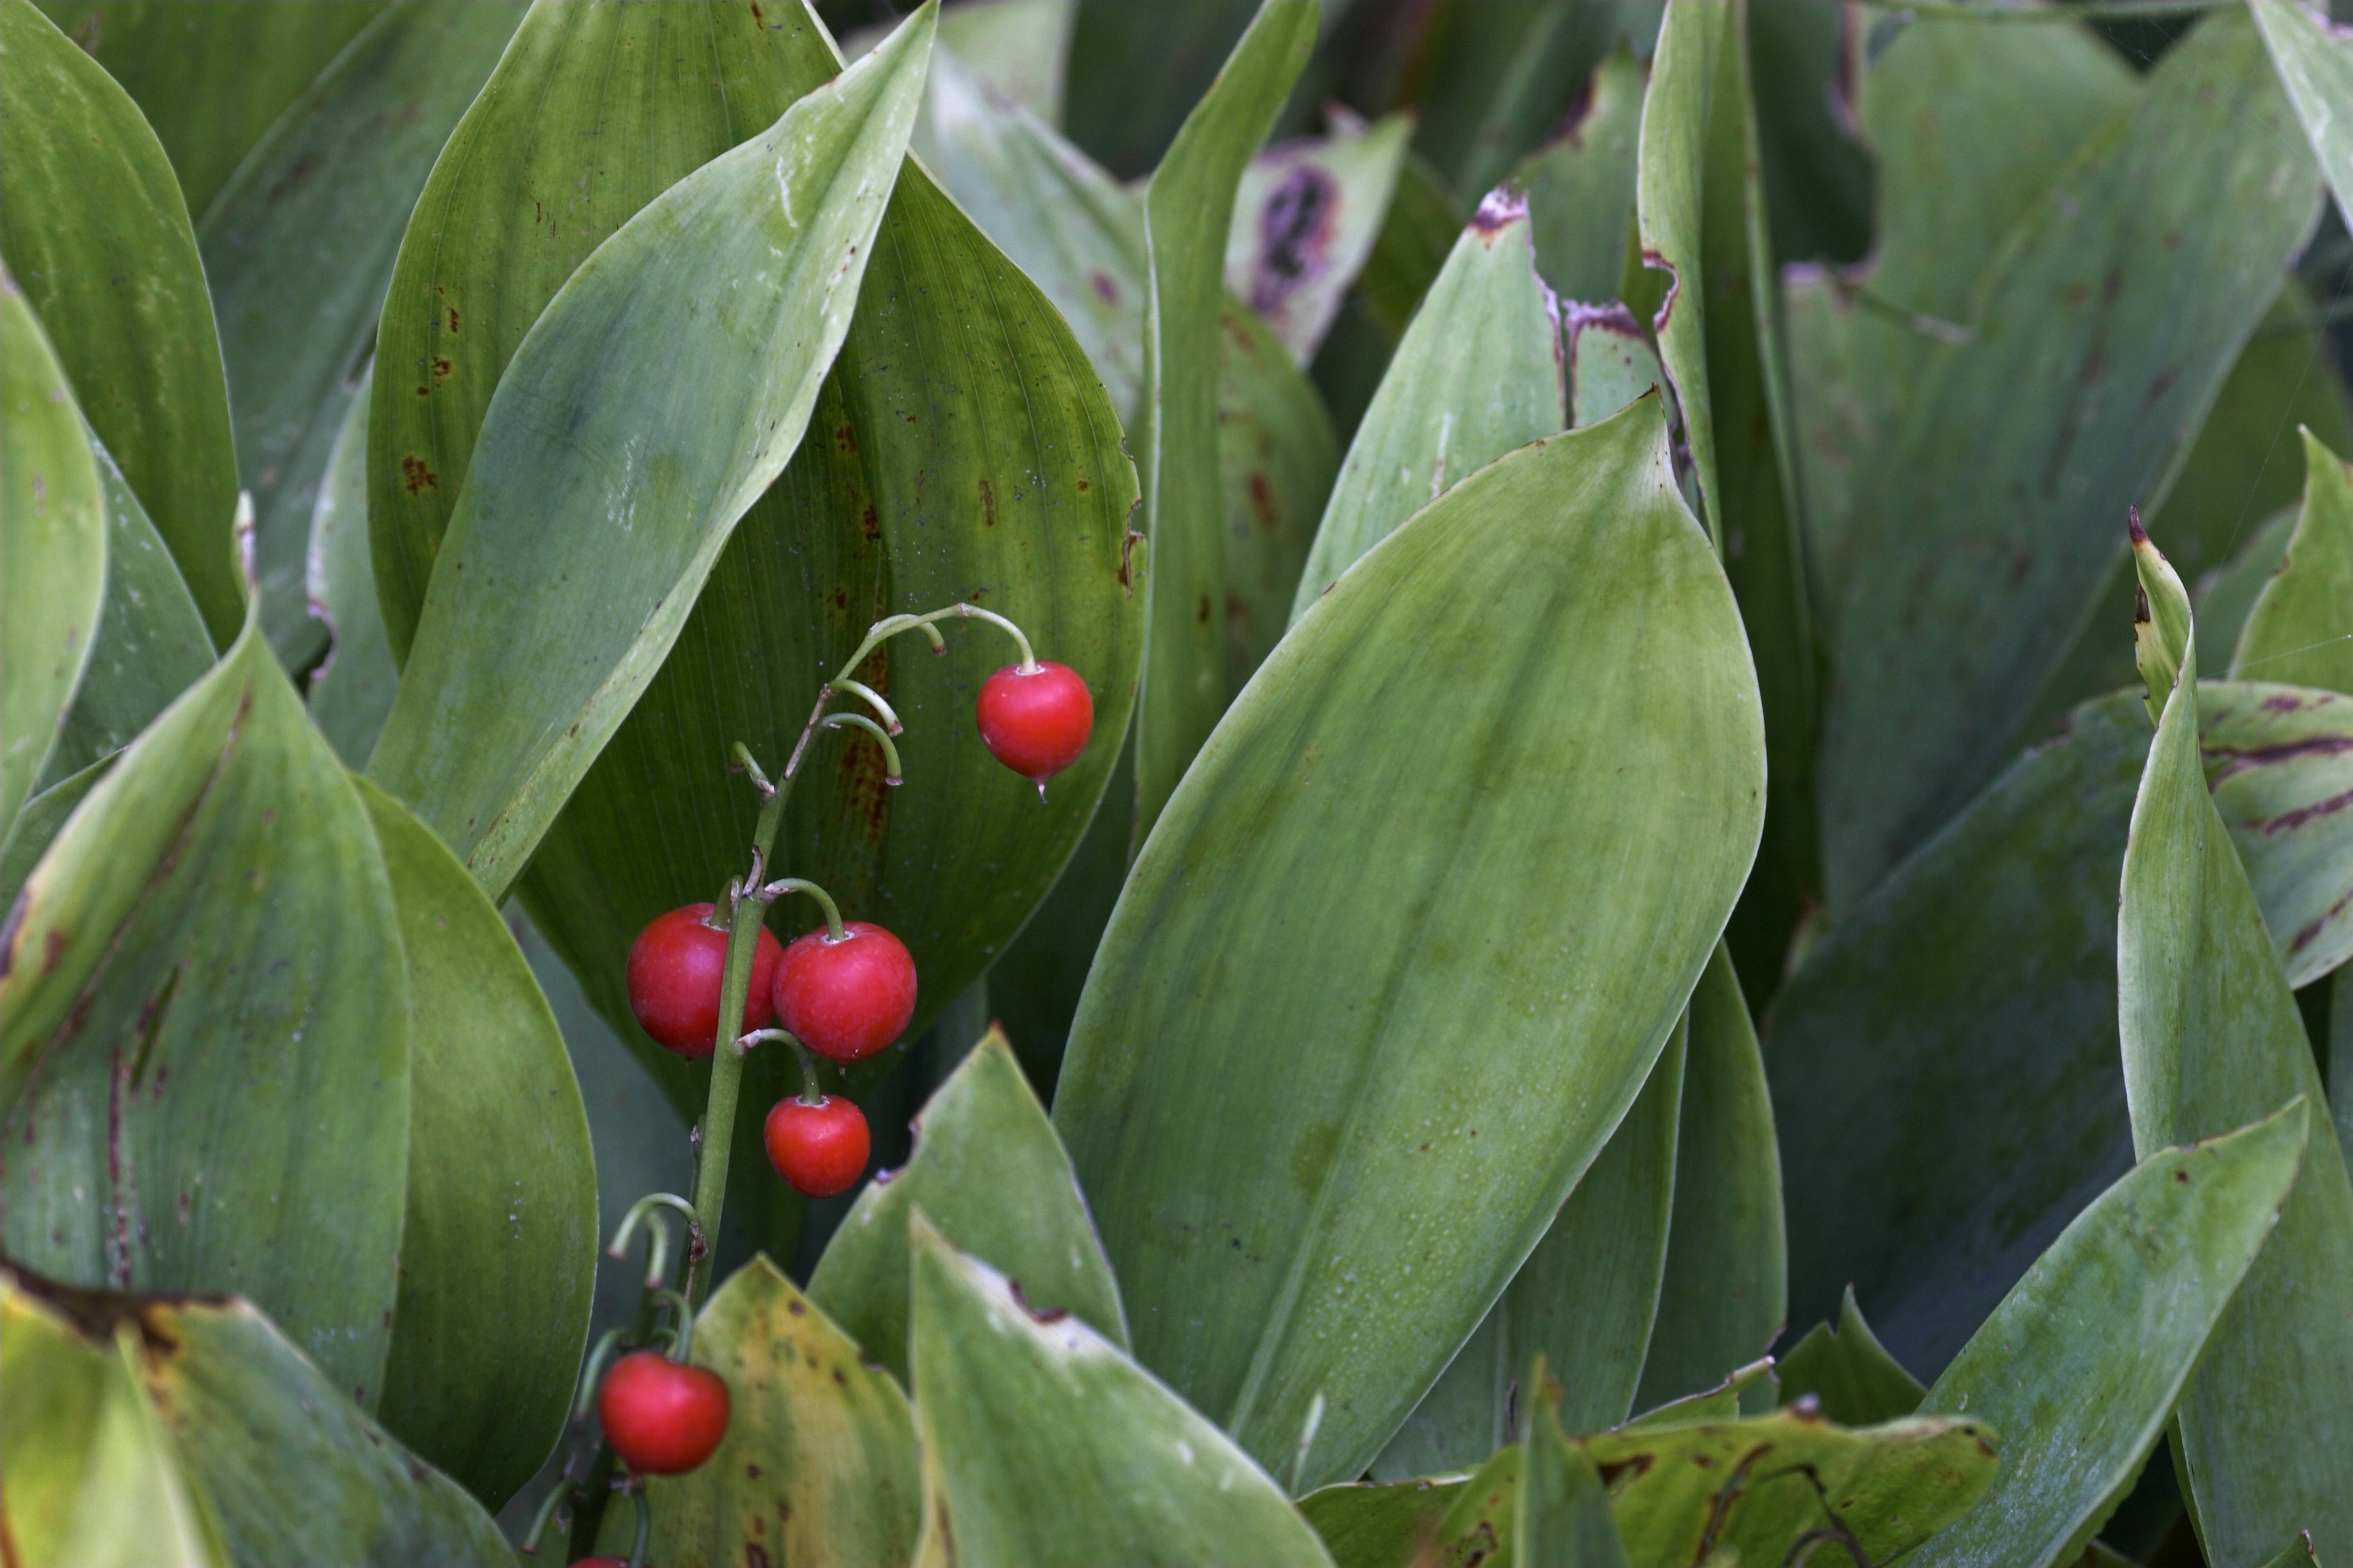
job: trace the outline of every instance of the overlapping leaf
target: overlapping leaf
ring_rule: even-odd
[[[304,590],[306,548],[318,486],[349,402],[357,394],[407,216],[448,133],[491,70],[522,13],[511,0],[418,0],[381,12],[285,111],[243,162],[198,225],[198,240],[214,298],[231,397],[238,471],[257,507],[257,553],[266,630],[282,659],[300,668],[324,645],[324,628],[308,616]]]
[[[219,343],[188,212],[164,151],[129,95],[29,3],[0,6],[0,174],[9,192],[6,265],[48,331],[84,414],[127,478],[185,576],[218,645],[227,646],[242,622],[242,595],[230,535],[238,484]]]
[[[35,789],[90,652],[105,585],[107,540],[98,470],[63,368],[13,278],[0,270],[0,831],[5,831]]]
[[[2200,684],[2185,679],[2162,696],[2162,714],[2134,805],[2118,917],[2117,989],[2125,1082],[2136,1150],[2142,1153],[2261,1118],[2297,1096],[2324,1104],[2316,1065],[2261,907],[2205,782],[2199,757]],[[2247,1561],[2274,1550],[2284,1524],[2307,1530],[2323,1555],[2353,1555],[2353,1495],[2343,1487],[2343,1457],[2327,1435],[2353,1402],[2353,1322],[2315,1281],[2353,1278],[2353,1186],[2335,1140],[2313,1139],[2294,1193],[2182,1395],[2177,1433],[2203,1541],[2223,1561]],[[2134,554],[2152,615],[2137,631],[2164,639],[2142,665],[2195,669],[2195,635],[2185,592],[2154,547],[2141,539]]]
[[[1209,1567],[1242,1562],[1312,1565],[1328,1561],[1314,1533],[1271,1479],[1231,1439],[1075,1316],[1032,1310],[1005,1276],[957,1252],[919,1218],[911,1222],[913,1392],[923,1469],[923,1527],[914,1561],[926,1564],[1018,1563],[1050,1568],[1111,1563]]]
[[[326,625],[331,638],[326,658],[310,676],[306,700],[312,718],[350,767],[365,766],[392,703],[399,678],[384,625],[371,551],[366,468],[369,402],[363,375],[363,390],[351,400],[320,486],[305,565],[305,591],[311,615]]]
[[[2271,58],[2348,225],[2353,225],[2353,127],[2345,117],[2345,104],[2353,101],[2353,37],[2293,0],[2251,0],[2250,9],[2270,51]]]
[[[379,1397],[396,1297],[409,1134],[409,995],[392,890],[364,808],[250,621],[230,654],[144,732],[77,808],[19,896],[0,973],[0,1101],[14,1157],[0,1175],[7,1254],[46,1273],[91,1287],[238,1292],[265,1307],[338,1387],[366,1406]]]
[[[1031,1308],[1072,1312],[1113,1344],[1124,1349],[1128,1336],[1116,1286],[1060,1145],[1001,1031],[991,1029],[927,1102],[916,1121],[914,1155],[888,1183],[867,1186],[828,1245],[810,1279],[810,1296],[871,1358],[904,1379],[908,1376],[908,1226],[918,1206],[949,1242],[1018,1282]]]
[[[1373,247],[1389,205],[1413,123],[1409,116],[1396,113],[1371,126],[1344,119],[1328,137],[1294,140],[1269,147],[1251,159],[1241,174],[1224,258],[1224,286],[1266,321],[1299,364],[1310,361]]]
[[[1835,1328],[1828,1321],[1819,1323],[1778,1358],[1776,1370],[1783,1405],[1811,1396],[1829,1417],[1846,1425],[1865,1425],[1894,1419],[1915,1413],[1926,1390],[1886,1352],[1863,1319],[1851,1287],[1841,1302]]]
[[[2293,534],[2288,538],[2279,572],[2265,584],[2239,636],[2232,659],[2232,674],[2269,682],[2306,686],[2353,695],[2353,468],[2306,429],[2301,432],[2305,456],[2306,490]]]
[[[536,1469],[563,1427],[586,1329],[596,1264],[597,1218],[594,1163],[579,1089],[551,1010],[499,913],[431,832],[378,786],[357,780],[392,884],[411,999],[412,1057],[407,1189],[400,1256],[400,1286],[380,1415],[387,1426],[496,1508]]]
[[[1619,49],[1595,66],[1587,98],[1573,121],[1522,161],[1512,174],[1525,194],[1531,215],[1537,270],[1551,288],[1565,299],[1596,304],[1617,298],[1634,216],[1637,158],[1645,89],[1644,74],[1629,51]]]
[[[417,809],[495,896],[505,893],[556,815],[660,668],[736,524],[797,447],[849,324],[920,95],[934,14],[926,10],[836,82],[802,99],[771,127],[663,192],[585,261],[516,350],[484,415],[480,438],[429,579],[399,690],[370,770]],[[552,548],[546,519],[565,525]]]
[[[1658,405],[1646,399],[1608,423],[1525,447],[1466,480],[1370,554],[1302,620],[1247,689],[1139,858],[1091,973],[1054,1110],[1127,1299],[1138,1357],[1269,1460],[1288,1463],[1314,1405],[1324,1411],[1301,1473],[1304,1484],[1360,1472],[1491,1306],[1640,1089],[1683,1007],[1753,854],[1762,785],[1754,682],[1723,575],[1673,490]],[[1239,1103],[1223,1087],[1239,1074],[1271,1091]],[[1424,1048],[1470,1028],[1477,1052]]]
[[[1968,1414],[2002,1433],[2003,1464],[1989,1494],[1910,1561],[1957,1565],[1999,1562],[2033,1568],[2072,1562],[2136,1478],[2216,1326],[2279,1219],[2281,1205],[2327,1140],[2306,1148],[2310,1103],[2289,1106],[2261,1124],[2187,1148],[2161,1148],[2102,1194],[2047,1249],[1929,1391],[1919,1407],[1924,1415]],[[2201,1508],[2207,1531],[2221,1522]]]

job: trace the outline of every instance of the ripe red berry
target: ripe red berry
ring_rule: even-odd
[[[864,1173],[871,1147],[868,1122],[856,1103],[827,1095],[813,1103],[792,1097],[777,1102],[766,1118],[763,1135],[769,1158],[781,1177],[802,1194],[815,1198],[831,1197],[850,1189]]]
[[[708,902],[689,905],[656,918],[635,939],[627,960],[626,983],[632,1011],[649,1035],[669,1050],[691,1058],[710,1057],[714,1046],[728,934],[705,923],[714,907]],[[742,1023],[744,1033],[768,1026],[773,1020],[772,977],[783,948],[764,928],[755,940],[752,975]]]
[[[1091,733],[1093,716],[1092,698],[1085,681],[1067,666],[1043,661],[1033,670],[1025,672],[1017,665],[997,669],[983,685],[976,706],[977,725],[989,750],[1005,765],[1042,786],[1049,778],[1071,765],[1083,752]]]
[[[890,1046],[904,1032],[913,1012],[917,992],[917,973],[906,948],[887,930],[868,922],[846,922],[842,940],[834,942],[822,926],[787,945],[775,970],[773,1005],[781,1026],[813,1051],[839,1062],[860,1059]]]
[[[676,1475],[694,1469],[711,1457],[727,1432],[731,1401],[725,1382],[707,1369],[681,1364],[651,1351],[639,1351],[622,1357],[607,1373],[598,1396],[598,1412],[607,1441],[632,1470],[642,1474]]]

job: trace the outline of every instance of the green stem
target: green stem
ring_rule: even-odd
[[[828,926],[828,942],[839,942],[846,939],[846,931],[837,905],[830,896],[818,885],[802,879],[786,878],[768,884],[761,889],[762,896],[772,900],[790,892],[802,892],[811,897],[819,904]]]

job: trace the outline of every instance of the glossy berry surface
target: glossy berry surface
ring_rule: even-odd
[[[765,1121],[764,1136],[767,1153],[777,1173],[796,1190],[812,1198],[830,1197],[849,1190],[864,1173],[871,1148],[868,1123],[859,1107],[848,1100],[827,1096],[812,1103],[792,1097],[776,1103]]]
[[[832,942],[822,926],[787,945],[775,970],[773,1005],[780,1025],[814,1052],[838,1061],[855,1061],[891,1046],[904,1032],[913,1012],[917,993],[916,971],[906,948],[887,930],[868,922],[845,922],[843,940]]]
[[[633,1013],[649,1036],[668,1049],[687,1057],[710,1057],[714,1046],[728,934],[705,923],[714,906],[700,902],[668,912],[648,924],[633,942],[626,964],[627,989]],[[757,937],[742,1024],[743,1032],[766,1027],[773,1020],[772,979],[783,948],[765,928]]]
[[[1042,786],[1049,778],[1072,764],[1084,751],[1092,731],[1094,710],[1086,682],[1068,666],[1042,661],[1035,670],[1025,674],[1018,666],[1008,666],[993,673],[983,685],[976,705],[977,726],[991,752],[1005,765]]]
[[[642,1474],[676,1475],[694,1469],[709,1458],[726,1434],[732,1404],[725,1382],[707,1369],[683,1365],[649,1350],[623,1356],[607,1373],[598,1395],[598,1412],[608,1443],[633,1471]]]

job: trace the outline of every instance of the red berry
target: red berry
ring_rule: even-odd
[[[709,1458],[725,1436],[730,1417],[730,1395],[724,1381],[707,1369],[681,1364],[651,1351],[639,1351],[623,1357],[607,1372],[598,1395],[598,1412],[607,1441],[634,1472],[672,1476],[694,1469]]]
[[[710,1057],[714,1046],[728,934],[705,923],[714,907],[708,902],[689,905],[656,918],[634,941],[627,961],[626,982],[632,1012],[649,1035],[669,1050],[691,1058]],[[764,928],[755,940],[751,982],[743,1016],[744,1033],[767,1026],[773,1021],[772,984],[783,948]]]
[[[767,1152],[777,1173],[796,1190],[812,1198],[830,1197],[849,1190],[864,1173],[871,1150],[869,1125],[859,1107],[850,1100],[826,1096],[812,1103],[793,1097],[777,1102],[766,1118],[764,1133]]]
[[[993,754],[1006,766],[1040,784],[1075,762],[1085,749],[1092,731],[1093,708],[1087,684],[1076,672],[1059,663],[1043,662],[1029,672],[1009,665],[993,673],[983,685],[976,713],[981,735]]]
[[[913,1012],[917,992],[917,973],[906,948],[890,931],[870,922],[846,922],[841,941],[829,941],[826,928],[818,928],[787,945],[775,970],[773,1005],[782,1026],[812,1050],[839,1062],[860,1059],[890,1046],[904,1032]]]

